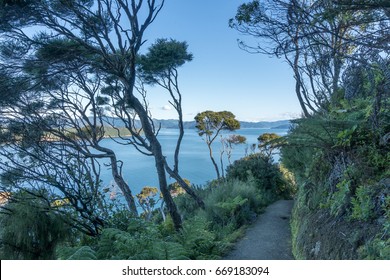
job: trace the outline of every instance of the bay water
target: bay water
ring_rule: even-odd
[[[195,129],[187,129],[181,146],[181,150],[179,158],[179,172],[182,177],[189,180],[192,184],[199,185],[203,185],[211,180],[216,179],[217,175],[209,156],[209,152],[206,144]],[[144,186],[158,187],[158,179],[155,168],[154,157],[143,155],[132,146],[119,144],[111,139],[104,139],[101,144],[106,147],[115,151],[117,158],[123,162],[123,167],[122,172],[124,178],[132,190],[133,194],[139,193]],[[264,133],[275,133],[281,136],[287,135],[287,129],[264,129],[248,128],[239,130],[232,132],[226,132],[221,135],[226,136],[232,134],[245,136],[247,140],[245,144],[235,146],[232,153],[231,162],[241,158],[251,151],[250,146],[257,143],[257,138]],[[173,165],[173,157],[179,131],[176,129],[162,129],[159,134],[158,138],[162,146],[163,152],[169,163]],[[109,166],[102,165],[101,178],[103,181],[103,186],[111,188],[115,192],[119,192],[113,181]],[[213,152],[215,160],[220,164],[220,152],[222,147],[219,135],[213,145]],[[224,155],[224,163],[225,169],[229,162]],[[170,183],[175,181],[167,176]]]

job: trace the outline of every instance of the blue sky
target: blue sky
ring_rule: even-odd
[[[246,121],[276,120],[293,118],[299,116],[300,112],[299,104],[294,92],[294,82],[292,73],[287,64],[278,59],[259,54],[250,54],[240,49],[237,44],[237,39],[252,40],[250,37],[246,38],[234,30],[228,27],[228,19],[234,17],[238,6],[245,0],[167,0],[165,6],[154,23],[150,26],[145,35],[149,44],[154,42],[158,38],[171,38],[181,41],[186,41],[189,45],[189,50],[194,56],[194,60],[180,68],[179,73],[180,88],[183,95],[183,110],[185,120],[192,120],[197,113],[206,110],[212,110],[216,111],[227,110],[233,112],[239,120]],[[149,98],[151,110],[154,118],[177,118],[173,110],[169,110],[167,93],[155,86],[150,91]]]

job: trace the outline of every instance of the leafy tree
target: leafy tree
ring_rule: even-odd
[[[49,201],[42,197],[38,199],[37,194],[33,195],[23,192],[14,193],[7,204],[3,206],[0,212],[0,223],[1,227],[0,234],[1,259],[54,259],[54,255],[57,244],[66,238],[69,233],[69,229],[64,222],[63,218],[53,209]]]
[[[109,96],[94,99],[99,102],[108,98],[115,107],[113,110],[127,120],[128,128],[132,136],[128,143],[136,147],[140,143],[145,154],[154,156],[159,182],[159,186],[164,198],[168,210],[177,229],[181,228],[181,219],[168,189],[165,166],[165,160],[160,143],[157,138],[157,131],[149,114],[148,106],[141,89],[136,87],[137,77],[137,60],[138,54],[144,42],[144,34],[147,28],[152,24],[164,5],[165,0],[131,1],[115,1],[99,0],[93,1],[74,0],[65,2],[59,1],[29,1],[19,5],[6,5],[2,11],[3,15],[0,22],[3,38],[3,50],[8,51],[13,60],[3,61],[4,69],[12,69],[16,72],[29,65],[28,61],[31,54],[41,54],[37,51],[44,46],[48,47],[58,40],[66,42],[67,47],[46,48],[47,54],[54,58],[58,56],[58,61],[54,70],[51,64],[42,64],[45,71],[42,78],[47,78],[56,85],[56,79],[50,80],[57,73],[63,73],[67,77],[86,77],[79,74],[81,69],[88,69],[88,84],[92,89],[97,85],[100,93],[104,92]],[[26,28],[40,26],[44,31],[34,34],[25,32]],[[40,84],[47,79],[39,79],[35,83],[35,88],[39,88]],[[142,127],[135,127],[135,118],[139,119]],[[142,130],[143,134],[138,133]]]
[[[173,183],[172,182],[169,186],[169,189],[173,197],[176,197],[185,193],[187,192],[181,187],[181,185],[177,182]],[[191,187],[191,184],[189,180],[185,179],[182,179],[187,183],[185,184]]]
[[[100,191],[101,185],[100,178],[96,172],[97,164],[94,160],[87,160],[75,155],[67,154],[63,152],[65,147],[57,143],[55,147],[48,147],[43,144],[36,146],[36,150],[21,145],[14,149],[14,145],[11,141],[9,145],[10,151],[1,150],[1,155],[4,160],[0,166],[1,173],[1,191],[12,193],[18,191],[26,191],[33,195],[44,191],[50,194],[49,200],[53,203],[57,212],[68,217],[67,221],[72,227],[77,229],[87,235],[94,236],[98,235],[104,224],[104,220],[107,215],[104,200]],[[65,203],[54,203],[62,201]]]
[[[84,69],[77,74],[69,77],[62,72],[52,75],[47,82],[40,81],[40,90],[33,92],[29,90],[19,93],[19,101],[6,107],[2,110],[4,123],[8,128],[12,126],[30,126],[30,130],[42,133],[41,139],[35,139],[37,142],[51,140],[62,143],[65,152],[77,151],[79,157],[94,158],[109,158],[111,165],[111,173],[116,183],[123,193],[130,210],[137,216],[135,204],[130,188],[125,181],[121,173],[121,165],[113,151],[103,146],[101,140],[104,140],[105,128],[104,117],[95,99],[99,90],[99,80],[93,80],[87,77],[92,74]],[[61,71],[63,66],[58,64],[59,57],[51,58],[48,53],[43,57],[37,54],[35,58],[38,64],[44,62],[51,65],[54,71]],[[40,66],[36,66],[27,71],[39,71],[44,73],[24,76],[24,80],[34,80],[29,82],[32,86],[36,80],[41,80],[45,76],[49,75],[47,71],[42,70]],[[38,52],[47,52],[49,48],[62,48],[65,42],[57,42],[53,45],[49,45],[38,49]],[[90,87],[92,82],[96,82],[96,86]],[[30,134],[23,139],[31,139]],[[46,143],[47,147],[56,143]],[[13,147],[17,150],[17,144]],[[56,85],[52,86],[54,80]],[[40,158],[36,154],[37,160]]]
[[[149,187],[147,186],[142,188],[141,193],[137,194],[137,198],[140,206],[141,206],[144,211],[145,216],[148,221],[151,219],[152,213],[156,204],[158,203],[159,199],[154,198],[158,195],[158,189],[154,187]]]
[[[217,178],[220,179],[221,177],[219,169],[217,164],[213,156],[212,149],[212,145],[214,141],[217,137],[222,131],[233,131],[239,129],[240,125],[239,121],[235,119],[235,115],[233,113],[226,111],[217,112],[211,111],[206,111],[199,113],[195,116],[196,126],[199,136],[204,137],[203,139],[206,143],[208,147],[209,151],[210,158],[213,164],[217,174]]]
[[[188,47],[187,42],[179,42],[175,40],[158,39],[149,49],[145,55],[140,56],[139,63],[139,69],[142,81],[148,84],[154,85],[158,85],[166,90],[169,94],[171,98],[169,102],[177,112],[178,116],[178,122],[179,134],[176,145],[174,156],[174,166],[172,169],[165,160],[165,168],[169,175],[177,180],[177,181],[186,192],[196,200],[200,207],[204,207],[204,203],[195,193],[186,182],[179,174],[179,154],[184,132],[182,105],[182,94],[179,87],[179,75],[178,68],[193,59],[193,55],[187,51]]]
[[[229,135],[225,137],[221,136],[222,150],[221,148],[220,161],[221,165],[222,177],[224,177],[223,155],[226,151],[227,160],[228,158],[228,163],[231,164],[231,158],[234,145],[235,146],[241,144],[245,144],[246,142],[246,138],[245,136],[237,135]]]
[[[295,82],[295,91],[305,117],[309,117],[312,112],[318,112],[324,109],[337,98],[340,88],[340,80],[345,60],[354,50],[355,46],[354,40],[356,36],[354,27],[364,22],[356,22],[350,11],[339,11],[334,1],[305,1],[293,0],[261,1],[255,0],[240,6],[234,19],[230,19],[230,26],[243,34],[252,35],[262,43],[252,46],[241,41],[240,46],[248,51],[261,53],[285,59],[293,71]]]
[[[275,149],[277,149],[280,145],[279,141],[276,141],[281,138],[280,136],[274,133],[265,133],[261,135],[257,138],[257,139],[259,143],[258,146],[261,152],[269,159],[271,159]]]

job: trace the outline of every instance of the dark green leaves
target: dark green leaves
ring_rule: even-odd
[[[256,0],[249,3],[245,3],[239,6],[236,16],[235,15],[235,20],[231,19],[230,24],[231,28],[234,24],[242,24],[246,23],[248,24],[252,24],[256,23],[257,14],[260,12],[260,5],[259,1]]]
[[[197,124],[196,127],[200,136],[205,135],[211,135],[215,132],[219,132],[221,130],[228,130],[232,131],[240,128],[240,124],[238,120],[235,119],[235,115],[228,111],[215,112],[213,111],[205,111],[196,115],[195,120]]]
[[[155,83],[156,79],[160,77],[164,77],[169,76],[171,71],[181,66],[185,63],[190,61],[193,59],[193,55],[187,51],[188,47],[187,42],[181,42],[171,39],[170,40],[164,39],[159,39],[149,48],[149,52],[145,55],[140,56],[139,61],[139,68],[142,75],[147,82],[151,83]]]

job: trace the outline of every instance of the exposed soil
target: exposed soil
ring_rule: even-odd
[[[294,260],[291,249],[291,233],[289,224],[293,202],[292,200],[280,200],[268,206],[263,214],[259,216],[255,223],[248,229],[244,237],[236,243],[235,248],[222,259],[230,260]]]

